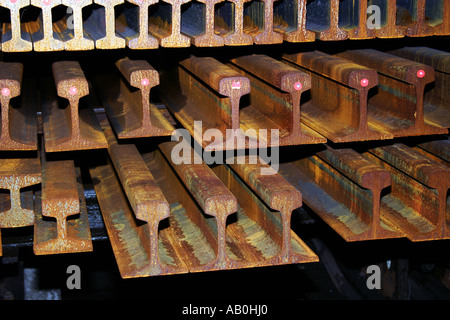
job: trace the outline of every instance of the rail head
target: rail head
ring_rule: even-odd
[[[317,153],[317,156],[329,164],[348,178],[360,186],[367,189],[374,190],[381,190],[391,185],[391,177],[389,172],[352,149],[347,148],[339,149],[334,149],[326,145],[326,149]]]
[[[331,79],[345,85],[358,90],[369,89],[378,85],[378,74],[375,70],[353,63],[345,59],[318,51],[312,51],[310,52],[291,54],[283,54],[283,59],[303,68]]]
[[[388,53],[408,59],[412,60],[428,65],[432,67],[437,71],[445,73],[450,74],[450,53],[432,48],[424,47],[407,47],[395,50],[388,52]]]
[[[131,86],[138,88],[142,90],[150,88],[157,86],[160,82],[159,77],[159,73],[145,60],[132,60],[127,58],[123,58],[116,62],[116,66]]]
[[[302,194],[291,184],[279,174],[268,164],[261,159],[258,161],[251,161],[250,156],[238,156],[233,159],[228,159],[227,163],[250,187],[271,209],[285,213],[289,213],[293,210],[302,206]]]
[[[379,73],[413,85],[423,85],[434,81],[435,77],[433,68],[424,64],[387,53],[371,49],[363,49],[359,50],[350,50],[338,54],[338,56],[358,63],[366,67],[375,69]]]
[[[225,65],[213,58],[209,57],[195,57],[193,56],[180,62],[180,65],[196,76],[220,94],[228,97],[237,96],[241,96],[250,93],[250,82],[248,78],[243,76],[236,71]]]
[[[400,143],[396,143],[394,144],[370,149],[369,152],[373,154],[400,171],[410,176],[428,187],[441,190],[447,190],[450,186],[450,168],[442,165],[425,156],[419,152]]]
[[[53,73],[58,95],[69,100],[76,100],[80,98],[89,94],[89,86],[80,65],[77,61],[60,61],[53,63],[52,68]]]
[[[2,101],[5,99],[9,99],[20,95],[21,91],[21,87],[23,72],[23,65],[20,63],[0,62],[0,87],[1,93],[0,97]]]
[[[257,54],[244,56],[230,60],[231,62],[265,81],[279,89],[285,92],[293,93],[298,92],[303,92],[311,88],[311,80],[309,75],[287,64],[265,55]]]
[[[80,212],[80,205],[77,182],[74,162],[71,160],[65,160],[63,161],[46,161],[43,167],[42,190],[42,209],[43,215],[58,218],[64,218],[70,215],[76,214]]]
[[[172,167],[177,173],[179,177],[205,213],[213,216],[217,216],[221,214],[226,215],[236,212],[238,208],[237,199],[208,166],[202,160],[200,163],[190,156],[183,155],[181,161],[174,162],[172,157],[176,144],[175,142],[164,142],[159,144],[159,148]]]

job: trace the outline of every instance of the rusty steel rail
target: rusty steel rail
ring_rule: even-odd
[[[372,121],[374,125],[390,133],[395,137],[441,134],[447,133],[448,129],[434,126],[424,113],[424,94],[425,86],[434,81],[434,71],[432,67],[423,64],[382,52],[371,49],[366,49],[362,50],[353,50],[342,52],[338,56],[349,60],[369,68],[375,69],[378,73],[378,93],[368,99],[369,109],[375,109],[372,113]],[[386,105],[386,101],[391,102]]]
[[[434,139],[431,141],[422,142],[418,144],[417,145],[417,146],[426,151],[448,162],[450,162],[450,138],[447,136],[445,136],[440,139]]]
[[[88,252],[93,250],[87,210],[85,201],[80,169],[76,168],[73,160],[46,160],[44,154],[42,154],[42,191],[36,194],[36,216],[34,228],[33,252],[37,255],[45,255],[84,252]],[[55,219],[50,221],[47,217]],[[70,216],[75,218],[68,219]]]
[[[389,213],[390,221],[396,224],[401,231],[412,241],[447,239],[450,234],[448,230],[446,216],[448,211],[447,194],[450,184],[450,165],[445,161],[427,154],[419,149],[410,148],[402,144],[396,144],[369,149],[364,155],[390,172],[392,179],[391,193],[382,200],[382,207]]]
[[[11,151],[24,150],[37,150],[37,138],[36,111],[36,91],[34,87],[34,80],[26,78],[22,87],[23,65],[19,63],[0,62],[0,93],[1,113],[0,146],[0,150],[7,150]]]
[[[227,7],[218,8],[216,18],[215,29],[218,34],[224,38],[224,45],[233,46],[253,45],[253,36],[245,32],[244,31],[244,5],[252,0],[230,0],[224,3],[226,4],[231,2],[234,7],[234,14],[232,13],[232,9],[231,5]]]
[[[184,272],[185,268],[182,266],[178,268],[167,264],[161,261],[160,256],[158,229],[161,222],[169,216],[170,212],[169,204],[134,144],[119,144],[106,117],[101,122],[108,144],[108,151],[117,176],[125,192],[121,197],[127,197],[131,211],[127,211],[131,222],[133,215],[137,220],[145,222],[146,231],[142,231],[143,227],[138,228],[133,224],[128,225],[124,232],[133,232],[142,233],[142,238],[135,239],[136,243],[141,245],[148,257],[147,264],[141,267],[131,267],[122,259],[126,259],[124,252],[131,253],[124,243],[116,240],[117,236],[124,238],[122,230],[118,230],[117,224],[111,220],[113,214],[108,211],[103,213],[115,252],[121,252],[116,254],[121,274],[125,277],[139,275],[157,275]],[[108,203],[108,199],[103,199],[102,210]],[[100,170],[111,171],[107,164]],[[93,174],[98,174],[98,169],[93,169]],[[113,179],[113,172],[108,175]],[[116,194],[120,194],[118,189]],[[119,201],[119,209],[121,204]]]
[[[87,102],[87,100],[81,100],[81,98],[89,95],[89,85],[78,62],[72,61],[63,61],[53,63],[53,69],[54,81],[57,92],[47,83],[43,80],[43,100],[42,104],[44,135],[45,139],[45,152],[52,152],[106,148],[107,144],[103,134],[91,106],[80,106],[80,102]],[[59,107],[56,93],[61,97],[69,100],[69,105],[64,109]]]
[[[271,234],[275,231],[282,235],[281,248],[280,254],[273,259],[279,263],[298,263],[307,261],[312,262],[315,258],[301,240],[297,238],[295,234],[291,229],[291,217],[294,210],[302,206],[302,196],[300,192],[272,168],[268,165],[260,162],[252,165],[250,156],[237,156],[227,165],[237,174],[236,181],[240,183],[240,187],[233,189],[238,191],[241,187],[245,190],[249,187],[254,194],[258,196],[261,200],[257,200],[253,194],[251,204],[262,204],[277,212],[268,213],[264,216],[256,214],[253,219]],[[240,203],[246,212],[255,212],[245,198],[251,193],[247,189],[247,193],[236,192],[239,194]],[[268,222],[268,218],[274,222],[272,226]],[[305,250],[299,250],[298,244]],[[272,238],[277,238],[277,235],[273,235]],[[215,169],[219,171],[225,170]]]
[[[303,71],[309,74],[311,78],[311,99],[302,105],[302,114],[301,121],[305,124],[334,142],[342,142],[372,140],[391,139],[392,135],[388,132],[382,131],[371,123],[371,115],[367,105],[369,89],[378,85],[378,77],[376,71],[347,61],[347,60],[316,51],[293,54],[284,54],[283,59]]]
[[[256,44],[273,44],[282,43],[284,39],[283,34],[274,31],[273,24],[273,18],[274,2],[277,0],[264,0],[260,1],[253,1],[248,7],[244,7],[244,20],[243,31],[253,37],[253,42]]]
[[[387,0],[387,8],[385,8],[384,13],[386,24],[379,29],[376,30],[376,36],[379,38],[401,38],[406,36],[406,26],[404,26],[397,24],[397,0]]]
[[[251,89],[249,94],[250,105],[242,106],[239,115],[241,123],[241,128],[245,131],[253,129],[257,130],[262,129],[279,130],[279,141],[272,141],[268,133],[268,146],[279,146],[318,143],[325,143],[327,139],[301,123],[301,109],[300,104],[301,94],[311,88],[311,80],[309,75],[284,63],[264,55],[250,55],[232,59],[229,66],[250,80]]]
[[[316,38],[323,41],[331,41],[344,40],[348,39],[349,35],[347,31],[340,28],[339,25],[339,4],[340,0],[330,0],[326,1],[314,1],[306,8],[307,12],[307,17],[306,28],[316,33]],[[308,14],[309,10],[313,11],[309,14]]]
[[[237,199],[214,174],[212,170],[207,165],[201,161],[196,161],[194,153],[183,155],[181,161],[173,162],[173,154],[179,155],[174,148],[178,143],[170,142],[159,143],[159,149],[189,192],[204,214],[215,217],[215,229],[204,233],[206,234],[212,233],[215,239],[215,259],[202,266],[193,265],[189,267],[190,271],[199,271],[228,269],[233,267],[237,267],[237,263],[228,257],[227,253],[226,236],[226,224],[228,216],[237,211]],[[190,216],[194,222],[201,217],[198,213],[197,216]]]
[[[250,92],[250,81],[236,71],[212,58],[203,58],[191,57],[180,62],[178,67],[161,75],[160,96],[167,107],[174,115],[177,120],[187,129],[198,143],[207,150],[224,150],[228,148],[235,149],[234,145],[230,145],[225,142],[234,140],[225,138],[231,133],[242,140],[246,148],[250,145],[257,145],[257,140],[253,137],[246,137],[244,133],[240,128],[239,111],[240,98]],[[215,129],[220,131],[223,139],[218,138],[211,143],[202,137],[208,129]],[[199,121],[201,128],[196,128],[195,121]]]
[[[274,9],[274,32],[282,33],[285,41],[292,42],[314,42],[316,36],[314,32],[306,29],[306,10],[307,0],[290,1],[285,1],[278,3]]]
[[[35,219],[35,210],[33,200],[33,190],[26,187],[28,187],[40,184],[42,180],[41,171],[41,166],[38,158],[16,158],[12,159],[0,159],[0,188],[9,192],[0,192],[0,228],[14,228],[28,226],[33,226]],[[1,234],[0,235],[0,256],[2,255]],[[28,189],[22,190],[24,188]]]
[[[175,128],[165,119],[161,112],[154,104],[150,102],[150,93],[151,89],[159,84],[159,74],[146,60],[132,60],[125,58],[117,61],[116,65],[121,74],[112,73],[104,75],[95,75],[93,79],[96,91],[100,98],[113,127],[119,139],[161,136],[170,136]],[[140,89],[138,90],[132,90],[129,86]]]
[[[390,221],[381,207],[380,202],[382,195],[381,191],[391,185],[391,179],[388,171],[349,148],[335,149],[325,145],[325,149],[320,149],[296,159],[280,164],[280,174],[302,193],[304,203],[311,209],[343,238],[347,241],[361,241],[404,237],[403,233]]]
[[[184,0],[132,0],[128,1],[120,0],[109,1],[103,0],[1,0],[0,5],[10,10],[10,21],[3,22],[2,31],[2,50],[6,52],[80,50],[129,48],[134,49],[152,49],[161,47],[187,47],[193,45],[200,47],[211,47],[227,45],[236,46],[258,44],[272,44],[284,42],[310,42],[315,40],[336,41],[350,39],[397,38],[406,36],[419,37],[450,34],[450,6],[445,0],[434,3],[424,0],[410,1],[382,0],[365,1],[338,0],[288,1],[264,0],[202,0],[198,1]],[[383,24],[378,30],[367,26],[367,21],[370,16],[367,10],[369,4],[378,6]],[[42,9],[42,15],[32,17],[33,21],[27,21],[28,17],[22,14],[30,5]],[[62,17],[54,16],[52,9],[61,5],[72,11]]]
[[[450,54],[444,51],[423,47],[408,47],[392,51],[388,53],[421,63],[425,64],[434,68],[435,76],[434,87],[428,90],[425,90],[424,97],[424,117],[429,124],[445,128],[450,128],[450,93],[448,89],[448,84],[450,81]]]

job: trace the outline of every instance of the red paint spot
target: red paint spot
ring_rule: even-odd
[[[45,0],[42,2],[46,5],[50,5],[51,4],[51,0]]]
[[[241,87],[241,81],[232,81],[232,89],[240,89]]]
[[[77,88],[72,86],[71,88],[70,86],[69,93],[72,95],[76,95],[78,92]]]
[[[367,87],[369,84],[369,80],[365,78],[361,79],[360,83],[362,87]]]
[[[141,81],[141,84],[144,86],[148,86],[149,84],[149,80],[147,78],[143,78]]]
[[[425,71],[423,70],[418,70],[417,73],[417,77],[419,78],[423,78],[425,75]]]
[[[298,91],[302,89],[302,84],[300,82],[296,82],[294,85],[294,89]]]
[[[2,91],[1,90],[3,96],[5,96],[5,97],[10,95],[10,93],[11,93],[9,88],[3,88]]]
[[[17,1],[18,0],[10,0],[11,3],[15,4]]]

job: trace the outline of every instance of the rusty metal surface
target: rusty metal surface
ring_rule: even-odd
[[[435,72],[435,80],[432,88],[424,91],[424,116],[425,120],[433,125],[445,128],[450,128],[450,92],[448,89],[450,82],[450,54],[444,51],[434,49],[425,47],[408,47],[392,51],[388,53],[431,66]]]
[[[26,187],[37,185],[41,183],[41,166],[38,158],[15,158],[13,159],[0,159],[0,188],[2,191],[0,194],[0,228],[14,228],[34,225],[35,217],[35,209],[33,203],[33,190]],[[0,235],[0,256],[2,255],[1,240],[1,232]],[[28,188],[23,190],[20,189]]]
[[[305,124],[334,142],[342,142],[372,140],[391,139],[393,135],[371,124],[370,110],[368,110],[368,95],[369,89],[378,86],[378,76],[376,71],[328,54],[316,51],[293,54],[284,54],[283,59],[310,75],[311,79],[311,99],[302,106],[302,114],[301,121]]]
[[[0,92],[1,113],[0,150],[37,150],[37,133],[35,116],[36,110],[35,102],[36,96],[36,90],[34,81],[28,78],[22,81],[23,73],[23,65],[19,63],[0,62]]]
[[[100,97],[113,127],[119,139],[148,137],[159,136],[170,136],[175,128],[167,121],[160,111],[154,104],[150,102],[150,90],[159,84],[159,75],[157,71],[144,60],[132,60],[125,58],[117,61],[116,65],[122,75],[114,73],[103,75],[96,75],[94,81],[96,92]],[[130,87],[138,88],[139,90],[130,89]]]
[[[438,157],[448,162],[450,162],[450,139],[448,136],[444,136],[439,139],[432,139],[434,140],[419,143],[417,146]]]
[[[264,55],[250,55],[232,59],[228,65],[250,80],[251,89],[249,96],[249,105],[241,106],[239,116],[242,130],[279,129],[279,140],[273,142],[268,133],[267,146],[279,146],[326,142],[326,138],[301,123],[301,108],[300,104],[301,94],[311,88],[311,81],[310,76],[284,63]]]
[[[238,137],[245,139],[245,147],[252,143],[256,144],[255,139],[245,137],[243,132],[235,129],[240,129],[239,112],[239,103],[242,96],[248,94],[250,90],[250,81],[234,70],[212,58],[203,58],[191,57],[180,62],[178,67],[161,75],[160,96],[167,107],[177,119],[206,150],[224,150],[228,147],[225,142],[227,135],[227,129],[232,129]],[[216,139],[212,142],[203,139],[203,134],[209,129],[216,129],[221,131],[223,140]],[[195,121],[201,121],[201,127],[195,132]]]
[[[379,88],[378,93],[374,95],[368,100],[369,110],[372,110],[372,120],[373,124],[381,129],[391,133],[395,137],[424,135],[441,134],[449,132],[446,128],[437,127],[433,125],[432,119],[428,120],[427,116],[424,112],[424,94],[425,86],[435,80],[433,67],[376,50],[370,49],[363,50],[351,50],[340,53],[338,56],[349,60],[369,68],[373,68],[378,72]],[[391,101],[388,106],[385,101]],[[395,108],[391,107],[394,104]]]
[[[448,222],[446,217],[448,212],[447,193],[450,186],[450,166],[447,162],[435,158],[417,149],[410,148],[402,144],[396,144],[369,149],[366,155],[391,173],[392,181],[391,193],[384,198],[381,204],[390,215],[390,220],[398,226],[411,241],[435,240],[448,238],[447,224]]]
[[[86,99],[81,98],[89,95],[89,85],[78,62],[72,61],[63,61],[53,63],[54,86],[44,79],[41,81],[42,85],[42,102],[43,122],[46,152],[54,152],[106,148],[107,145],[106,140],[90,105],[80,105],[81,101],[86,104],[90,102]],[[69,101],[69,105],[62,109],[59,105],[60,100],[57,99],[56,94],[60,97],[67,99]]]
[[[280,164],[280,174],[302,193],[304,203],[323,219],[332,228],[347,241],[360,241],[404,237],[403,233],[391,222],[380,207],[381,191],[391,185],[391,179],[388,171],[370,161],[350,148],[336,149],[326,146],[325,149],[318,149],[292,160]]]
[[[314,42],[316,36],[313,31],[306,29],[306,8],[307,0],[299,0],[297,1],[280,3],[275,10],[273,20],[274,18],[274,31],[282,33],[285,41],[292,42]]]
[[[430,4],[423,0],[409,2],[392,0],[378,1],[374,4],[380,8],[383,23],[379,29],[368,28],[367,21],[371,12],[367,12],[368,5],[373,3],[365,0],[353,1],[327,0],[300,1],[252,0],[215,0],[211,1],[171,0],[158,1],[154,0],[107,1],[103,0],[1,0],[0,5],[11,11],[11,20],[3,23],[2,32],[2,50],[6,52],[80,50],[129,48],[134,49],[152,49],[161,47],[187,47],[191,45],[202,47],[213,47],[227,45],[237,46],[257,44],[274,44],[284,42],[309,42],[317,40],[334,41],[357,39],[419,37],[450,34],[449,22],[450,6],[446,1]],[[35,17],[33,21],[26,21],[20,13],[32,6],[42,9],[42,15]],[[61,18],[51,10],[60,5],[66,6],[72,11]],[[189,9],[191,5],[197,7],[193,11]]]
[[[42,159],[42,191],[36,193],[35,197],[36,213],[34,227],[33,251],[35,255],[45,255],[84,252],[88,252],[93,250],[87,210],[85,201],[80,169],[76,168],[72,160],[56,160],[46,161],[43,154]]]

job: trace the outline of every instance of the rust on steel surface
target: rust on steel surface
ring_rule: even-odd
[[[126,40],[120,36],[116,36],[115,26],[116,28],[115,17],[115,7],[125,2],[122,0],[94,0],[93,2],[103,7],[103,9],[97,8],[92,10],[92,11],[88,18],[84,20],[84,32],[88,34],[95,42],[95,48],[100,49],[112,49],[125,48],[126,44]]]
[[[239,111],[240,97],[250,92],[250,81],[236,71],[214,59],[207,57],[203,58],[191,57],[180,62],[179,66],[173,70],[161,73],[160,97],[168,108],[178,120],[191,134],[198,143],[207,150],[224,150],[228,148],[235,148],[235,146],[229,146],[224,140],[234,142],[233,139],[225,139],[227,135],[233,134],[245,141],[245,147],[258,144],[253,137],[246,137],[240,128]],[[211,142],[203,138],[203,134],[209,129],[215,129],[220,131],[223,139],[217,139]],[[200,121],[200,128],[194,126],[194,121]]]
[[[64,254],[65,253],[88,252],[93,250],[87,210],[85,201],[80,169],[76,168],[73,160],[66,160],[48,161],[44,159],[45,155],[42,155],[42,191],[36,194],[36,216],[34,228],[33,252],[37,255]]]
[[[425,4],[426,0],[417,0],[413,2],[414,7],[413,9],[414,13],[411,18],[408,14],[399,15],[405,19],[398,21],[400,25],[407,25],[406,34],[409,37],[417,37],[432,36],[434,32],[433,27],[429,26],[426,20],[425,11],[426,11]],[[413,21],[412,26],[409,20],[412,18]]]
[[[180,155],[176,153],[177,143],[173,142],[164,142],[159,145],[159,149],[178,177],[181,180],[191,196],[204,213],[215,218],[215,232],[210,231],[211,228],[209,224],[198,224],[206,236],[212,234],[215,240],[209,242],[214,244],[215,258],[203,265],[193,265],[188,261],[185,263],[189,265],[190,271],[220,270],[238,267],[237,262],[230,258],[227,252],[226,237],[226,224],[228,216],[237,211],[237,199],[217,177],[209,167],[202,161],[196,160],[193,151],[189,145],[184,146],[192,153]],[[197,213],[197,215],[189,215],[193,221],[202,221],[201,217],[202,215]],[[177,161],[173,161],[174,155],[179,157]]]
[[[447,193],[450,186],[450,167],[447,162],[426,154],[418,149],[411,148],[399,143],[390,145],[369,149],[366,155],[391,173],[392,181],[391,193],[382,201],[382,207],[390,214],[390,220],[398,226],[411,241],[418,241],[444,239],[449,237],[447,215],[449,205],[447,201]]]
[[[149,31],[154,37],[158,39],[159,43],[162,47],[189,47],[191,44],[191,38],[181,33],[181,21],[182,15],[181,6],[191,1],[192,0],[162,0],[162,1],[171,5],[171,22],[168,26],[166,22],[159,19],[151,19],[151,22],[149,26]]]
[[[145,1],[137,0],[131,0],[130,2],[138,6],[139,10],[138,35],[134,36],[127,40],[127,46],[132,49],[150,49],[158,47],[158,40],[153,36],[149,34],[148,26],[149,24],[149,6],[154,4],[158,2],[157,0],[143,0]]]
[[[301,116],[301,121],[305,124],[334,142],[344,142],[369,140],[392,139],[392,134],[381,131],[371,123],[371,115],[367,105],[369,89],[378,86],[378,78],[375,70],[360,66],[347,60],[316,51],[293,54],[284,54],[283,59],[303,71],[308,73],[311,78],[311,99],[302,105]]]
[[[229,0],[233,5],[234,9],[233,16],[233,25],[224,27],[222,24],[218,23],[217,22],[216,29],[219,35],[223,37],[225,45],[234,46],[253,45],[253,36],[249,34],[244,32],[244,4],[252,0]]]
[[[279,129],[279,140],[273,142],[268,134],[268,146],[278,146],[303,144],[312,143],[325,143],[326,139],[300,122],[301,116],[301,111],[300,102],[301,94],[311,88],[311,81],[310,76],[284,63],[264,55],[250,55],[236,58],[231,60],[230,66],[250,80],[251,88],[249,96],[250,101],[250,105],[241,107],[240,114],[241,128],[245,131],[252,129]]]
[[[253,36],[253,42],[256,44],[271,44],[282,43],[284,38],[282,34],[274,31],[273,24],[273,8],[275,0],[262,0],[251,3],[253,4],[248,7],[248,15],[245,15],[245,9],[244,12],[244,32],[245,32]]]
[[[450,83],[450,54],[443,51],[425,47],[407,47],[391,51],[388,53],[431,66],[435,70],[435,78],[434,85],[431,89],[425,90],[424,97],[424,117],[430,124],[445,128],[450,128],[450,91],[448,87]]]
[[[10,13],[10,22],[2,23],[2,31],[1,38],[2,36],[1,50],[5,52],[27,52],[32,51],[33,47],[33,43],[27,39],[23,39],[22,36],[27,36],[26,32],[22,33],[21,27],[20,10],[30,5],[30,0],[18,0],[14,1],[6,0],[2,0],[0,3],[1,6],[9,9]]]
[[[62,0],[61,3],[66,6],[72,8],[72,16],[70,21],[73,21],[73,29],[68,24],[67,28],[69,40],[65,40],[64,45],[65,50],[68,51],[93,50],[95,46],[95,42],[91,38],[86,35],[84,31],[82,9],[92,4],[92,0]]]
[[[442,17],[439,24],[438,24],[433,27],[434,29],[434,35],[438,35],[441,36],[446,35],[450,35],[450,2],[446,1],[443,1],[442,12]]]
[[[397,22],[397,0],[387,0],[387,7],[385,11],[386,24],[379,29],[376,29],[376,36],[379,38],[403,38],[406,34],[406,26],[399,25],[395,22]]]
[[[287,3],[287,10],[281,14],[274,14],[274,31],[284,34],[283,35],[284,40],[290,42],[311,42],[315,41],[316,36],[314,32],[306,29],[306,8],[307,0],[298,0],[293,2],[294,8],[289,7]],[[294,14],[295,19],[294,26],[289,25],[285,20],[289,9],[289,13]]]
[[[448,162],[450,162],[450,140],[448,136],[444,136],[439,139],[434,139],[431,141],[427,141],[417,144],[417,146],[438,157]]]
[[[238,203],[238,210],[235,214],[234,222],[227,224],[227,244],[231,252],[230,256],[237,260],[240,268],[297,263],[306,263],[318,261],[318,257],[298,236],[290,227],[290,216],[293,208],[301,206],[301,196],[292,189],[272,170],[272,178],[260,176],[260,169],[270,170],[269,166],[262,163],[251,165],[247,162],[243,164],[235,164],[233,171],[227,164],[214,166],[212,169],[217,176],[230,190],[236,196]]]
[[[42,9],[42,22],[36,22],[34,27],[41,31],[42,38],[36,41],[33,41],[33,50],[38,52],[45,51],[59,51],[64,50],[64,42],[59,38],[55,38],[53,29],[52,20],[52,9],[57,6],[61,5],[61,0],[31,0],[30,3],[33,6],[38,7]]]
[[[239,156],[234,158],[229,165],[236,173],[259,198],[271,209],[279,212],[281,219],[281,226],[276,225],[277,232],[282,234],[282,241],[281,250],[278,259],[278,263],[295,263],[303,261],[305,258],[296,251],[292,249],[291,215],[294,210],[302,206],[302,196],[299,191],[272,168],[269,165],[260,163],[254,164],[250,164],[250,156]],[[271,213],[276,216],[277,212]],[[310,255],[307,260],[314,256]],[[257,222],[262,221],[258,219]]]
[[[403,233],[399,231],[397,227],[388,220],[385,213],[380,208],[381,191],[391,185],[391,179],[388,171],[375,164],[350,148],[334,149],[329,146],[309,153],[299,158],[281,163],[279,173],[302,193],[304,203],[316,213],[339,234],[347,241],[358,241],[393,238],[403,237]]]
[[[115,169],[115,171],[124,190],[135,218],[146,223],[148,238],[148,242],[144,245],[149,255],[148,264],[143,270],[150,275],[173,273],[180,271],[175,268],[161,262],[158,241],[158,229],[161,221],[167,218],[170,213],[170,207],[165,197],[142,158],[136,146],[132,144],[119,144],[116,139],[111,127],[105,118],[101,123],[108,141],[108,149],[111,161]],[[119,266],[120,269],[126,270],[128,266]],[[115,243],[114,246],[121,246],[123,245]]]
[[[371,49],[365,49],[361,50],[351,50],[340,53],[338,56],[349,60],[369,68],[375,69],[378,73],[378,92],[368,99],[369,109],[375,110],[372,113],[372,124],[381,130],[389,132],[395,137],[427,135],[448,133],[448,129],[434,126],[431,121],[429,121],[424,113],[424,94],[425,86],[434,81],[434,71],[432,67],[413,61],[375,50]],[[391,101],[387,105],[386,101]]]
[[[34,87],[34,81],[28,78],[22,81],[23,73],[23,65],[19,63],[0,62],[0,99],[1,107],[0,150],[37,150],[37,127],[35,118],[36,110],[35,106],[36,102],[36,91]]]
[[[128,138],[148,137],[159,136],[170,136],[175,128],[167,121],[160,111],[154,104],[150,102],[150,93],[151,89],[159,84],[159,74],[146,60],[132,60],[125,58],[115,62],[121,74],[112,73],[101,76],[96,76],[94,81],[96,90],[100,97],[113,127],[119,139]],[[139,90],[131,89],[130,86],[139,89]]]
[[[163,274],[185,273],[189,271],[181,259],[173,244],[167,236],[167,232],[163,229],[157,234],[149,234],[150,229],[147,223],[143,223],[138,221],[122,188],[113,166],[109,161],[107,164],[95,167],[90,169],[90,175],[94,182],[94,187],[96,192],[102,215],[118,266],[122,278],[127,278],[144,277]],[[158,253],[157,260],[152,260],[155,264],[158,260],[161,265],[150,264],[150,256],[156,252],[151,253],[152,242],[156,242],[158,249]],[[150,217],[146,217],[150,220],[157,220]]]
[[[368,0],[357,0],[343,8],[347,12],[343,12],[343,13],[348,21],[346,21],[348,25],[346,26],[342,26],[342,29],[348,32],[349,39],[371,39],[376,37],[376,28],[368,28],[368,16],[367,12],[368,6]]]
[[[192,44],[198,47],[215,47],[224,45],[224,39],[220,36],[215,33],[214,25],[215,19],[215,5],[224,1],[225,0],[196,0],[199,2],[204,4],[206,8],[205,9],[205,15],[204,13],[205,21],[205,28],[204,32],[200,35],[192,36]]]
[[[0,188],[9,192],[0,192],[0,228],[14,228],[34,225],[35,217],[35,210],[33,202],[33,190],[29,189],[25,190],[21,189],[35,185],[40,184],[42,179],[41,170],[41,166],[38,158],[16,158],[12,159],[0,159]],[[0,236],[0,256],[2,255],[1,240],[1,233]]]
[[[45,142],[45,152],[52,152],[106,148],[107,144],[98,122],[90,105],[82,105],[81,102],[86,103],[88,100],[80,98],[89,95],[89,85],[78,62],[74,61],[63,61],[53,63],[54,84],[56,87],[56,93],[52,84],[42,81],[43,100],[42,102],[43,122]],[[67,99],[70,104],[64,108],[60,108],[56,94],[60,97]]]
[[[323,41],[331,41],[344,40],[348,39],[349,35],[347,31],[339,28],[339,4],[340,0],[329,0],[329,10],[328,15],[329,21],[329,25],[328,29],[321,31],[316,31],[316,38]]]

